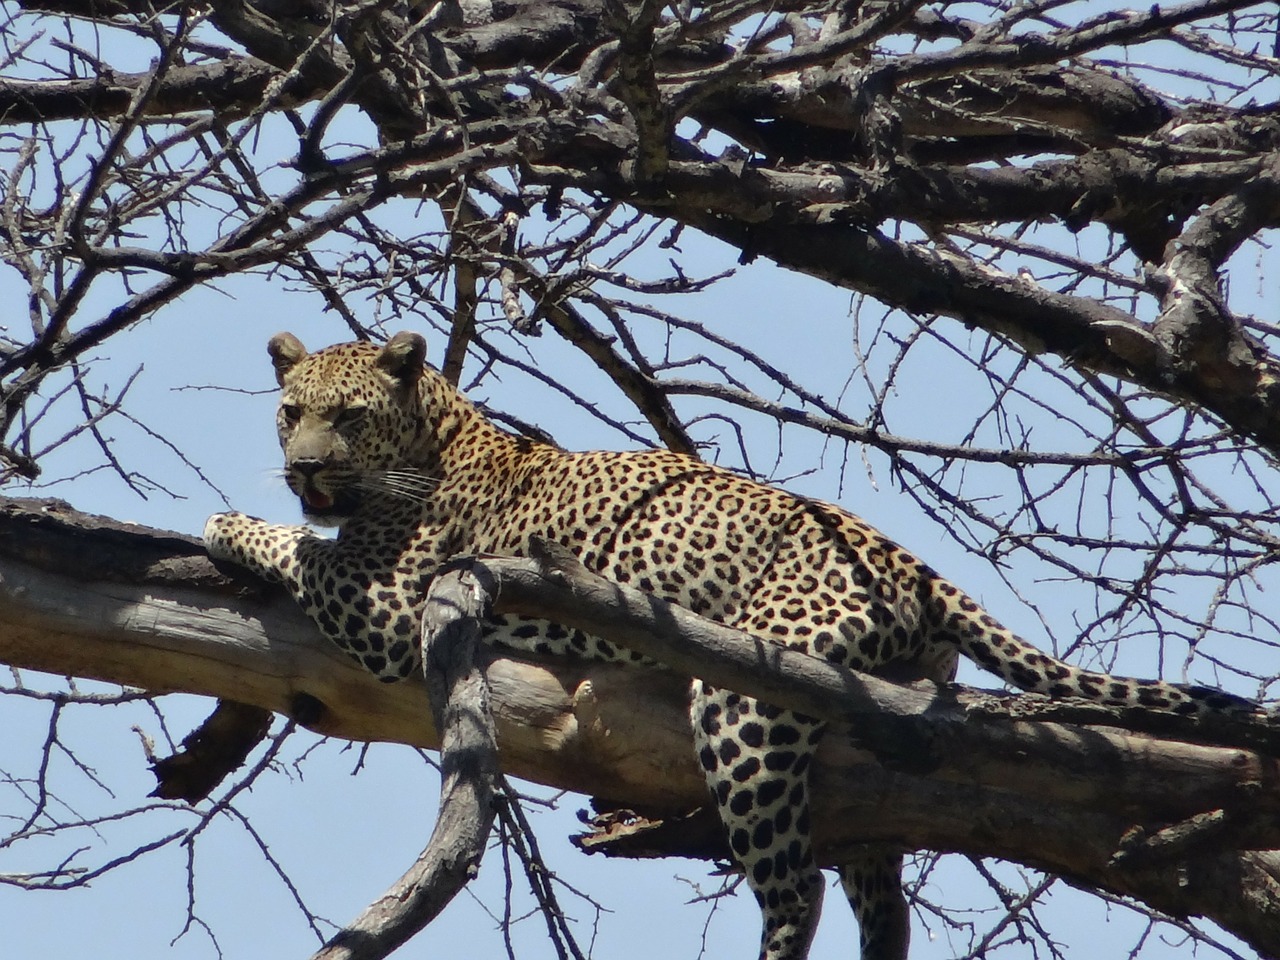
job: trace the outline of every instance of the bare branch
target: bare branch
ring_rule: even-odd
[[[497,748],[486,680],[476,663],[481,623],[488,605],[483,586],[465,574],[442,573],[431,585],[422,628],[425,670],[435,726],[441,735],[441,794],[438,816],[426,849],[401,879],[313,955],[313,960],[381,960],[426,926],[477,872],[494,818],[494,795],[498,774]]]

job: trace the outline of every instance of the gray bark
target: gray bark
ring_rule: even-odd
[[[1114,714],[1111,728],[1016,718],[1040,706],[976,691],[899,687],[851,674],[795,682],[791,659],[764,646],[738,645],[756,665],[743,675],[676,612],[646,601],[660,625],[652,652],[671,663],[682,657],[702,675],[787,704],[796,696],[807,710],[843,717],[822,747],[815,773],[816,840],[824,863],[838,862],[846,847],[871,840],[1016,860],[1067,876],[1073,881],[1136,897],[1172,915],[1207,915],[1266,954],[1280,953],[1280,798],[1265,785],[1276,782],[1276,756],[1237,746],[1189,743],[1120,729],[1133,719]],[[332,651],[286,598],[217,576],[194,541],[105,526],[61,508],[12,500],[0,515],[0,662],[166,691],[229,697],[304,719],[308,727],[329,735],[439,747],[423,684],[380,685]],[[504,771],[652,815],[693,809],[705,800],[685,716],[685,682],[675,673],[598,664],[532,664],[494,656],[482,653]],[[569,621],[610,612],[634,644],[645,628],[634,601],[613,586],[593,612],[588,583],[574,583],[569,603],[554,596],[555,581],[533,561],[499,561],[484,568],[503,583],[502,601]],[[629,855],[718,856],[723,850],[713,825],[701,820],[625,829],[605,817],[598,836],[583,846]]]

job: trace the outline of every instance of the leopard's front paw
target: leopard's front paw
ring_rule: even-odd
[[[246,526],[254,522],[252,518],[236,512],[213,514],[207,521],[203,533],[203,540],[210,556],[215,559],[234,561],[240,560],[242,552],[236,549],[237,532],[243,532]]]

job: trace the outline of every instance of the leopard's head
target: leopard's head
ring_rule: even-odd
[[[402,331],[382,346],[366,342],[341,343],[310,354],[295,336],[284,332],[271,338],[268,348],[281,389],[276,425],[284,455],[284,477],[308,518],[318,523],[339,524],[354,513],[370,496],[424,497],[429,481],[422,468],[423,439],[428,430],[419,388],[424,376],[425,342],[418,334]]]

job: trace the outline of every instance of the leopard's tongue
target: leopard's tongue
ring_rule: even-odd
[[[322,492],[315,490],[308,490],[304,495],[305,501],[309,507],[318,510],[326,510],[332,507],[334,502],[332,497]]]

